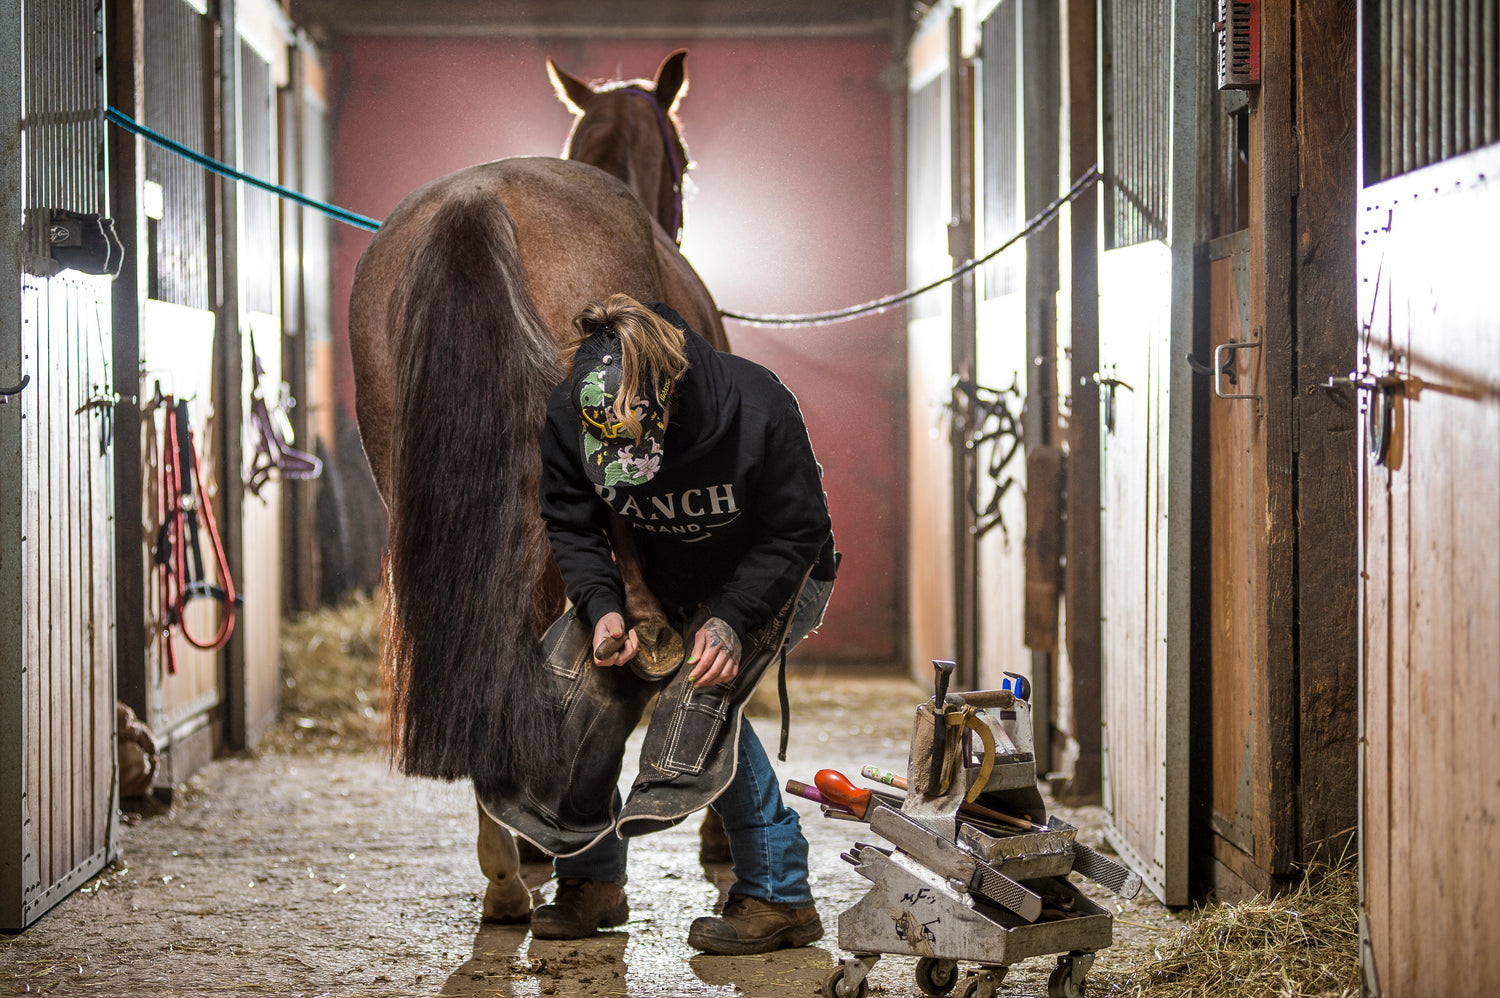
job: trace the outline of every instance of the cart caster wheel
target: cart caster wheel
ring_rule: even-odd
[[[932,958],[920,958],[916,964],[914,974],[916,985],[923,994],[937,998],[942,998],[953,990],[958,979],[957,962]]]
[[[845,974],[845,967],[841,965],[832,970],[826,978],[823,984],[822,991],[823,998],[866,998],[867,984],[865,980],[861,979],[857,987],[851,990],[844,984]]]
[[[1058,964],[1049,975],[1047,989],[1048,998],[1082,998],[1084,979],[1094,960],[1093,953],[1078,953],[1058,957]]]
[[[1008,968],[1004,966],[981,966],[967,976],[958,994],[958,998],[994,998]]]

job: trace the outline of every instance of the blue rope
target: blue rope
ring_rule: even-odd
[[[316,210],[346,224],[369,231],[379,230],[379,221],[313,198],[291,189],[251,176],[189,148],[139,123],[113,107],[107,107],[104,114],[107,120],[224,177],[242,182]]]

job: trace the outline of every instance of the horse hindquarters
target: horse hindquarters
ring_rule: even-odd
[[[500,789],[547,776],[556,761],[548,757],[550,714],[535,623],[548,546],[537,506],[540,431],[547,393],[558,377],[553,344],[524,290],[513,224],[500,198],[472,186],[443,198],[412,239],[386,318],[396,361],[395,417],[391,440],[390,595],[384,656],[392,691],[391,726],[404,773],[450,779],[472,776]]]

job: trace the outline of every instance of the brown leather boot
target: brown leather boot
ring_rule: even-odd
[[[706,953],[722,955],[740,955],[770,952],[778,949],[810,945],[822,937],[825,931],[815,907],[794,908],[786,904],[772,902],[743,895],[730,895],[720,917],[700,917],[693,922],[688,938],[689,945]]]
[[[629,919],[629,906],[621,883],[575,878],[561,879],[553,902],[534,909],[531,916],[531,932],[535,939],[579,939],[594,935],[598,929],[623,925]]]

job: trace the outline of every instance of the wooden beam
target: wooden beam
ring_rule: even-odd
[[[1270,67],[1252,104],[1250,123],[1250,207],[1252,336],[1262,341],[1266,477],[1266,577],[1265,656],[1256,663],[1255,690],[1255,842],[1257,863],[1270,874],[1288,873],[1296,857],[1296,758],[1298,694],[1296,674],[1297,630],[1296,566],[1298,533],[1293,437],[1293,399],[1296,393],[1296,346],[1291,304],[1296,253],[1288,220],[1294,217],[1298,170],[1292,75],[1292,0],[1266,0],[1261,19],[1262,66]]]
[[[1065,582],[1066,644],[1072,678],[1072,730],[1080,751],[1067,795],[1070,802],[1096,801],[1102,793],[1102,654],[1101,464],[1098,385],[1094,381],[1099,359],[1098,283],[1099,261],[1099,185],[1094,184],[1075,199],[1070,208],[1070,309],[1071,381],[1065,391],[1070,397],[1068,479]],[[1097,61],[1098,27],[1093,0],[1070,0],[1067,7],[1067,68],[1069,177],[1077,179],[1098,163],[1098,86]]]
[[[1309,388],[1356,368],[1357,329],[1356,282],[1356,13],[1345,0],[1302,0],[1296,6],[1295,101],[1300,164],[1295,219],[1297,269],[1294,299],[1297,357],[1294,403],[1298,523],[1316,526],[1297,536],[1297,597],[1299,862],[1340,856],[1357,820],[1358,578],[1356,461],[1358,445],[1354,408],[1345,397]]]
[[[127,248],[122,268],[112,285],[112,360],[116,391],[122,400],[114,410],[115,428],[112,450],[115,474],[116,679],[118,696],[144,721],[151,719],[147,657],[146,560],[140,531],[123,526],[139,523],[143,506],[140,379],[140,312],[147,293],[143,251],[148,247],[145,218],[138,202],[144,176],[140,152],[143,141],[124,129],[113,128],[105,135],[110,149],[111,212],[122,224],[118,234]],[[145,64],[143,6],[135,0],[113,0],[107,15],[112,27],[108,35],[111,103],[141,121],[145,121],[142,73]]]
[[[886,0],[758,0],[755,4],[732,0],[618,0],[604,5],[594,0],[551,0],[543,5],[526,0],[447,0],[292,0],[289,13],[298,24],[343,34],[457,35],[535,37],[660,37],[744,36],[875,35],[888,38],[893,28],[893,6]]]
[[[220,255],[215,334],[215,366],[218,398],[233,402],[219,407],[220,424],[218,428],[220,500],[219,520],[225,554],[231,578],[243,582],[245,565],[244,496],[240,471],[243,452],[242,408],[244,367],[241,323],[238,245],[240,221],[234,182],[216,178],[213,188],[218,199],[217,230],[210,226],[210,240]],[[237,0],[220,0],[217,75],[219,100],[215,112],[218,159],[226,163],[236,163],[239,110],[238,64],[240,37],[234,26]],[[245,627],[241,617],[221,653],[224,661],[224,737],[230,749],[249,747]]]
[[[977,689],[979,674],[978,542],[974,532],[975,518],[969,492],[977,457],[967,443],[975,415],[954,392],[950,441],[952,469],[952,522],[954,590],[954,652],[958,665],[953,679],[957,689]],[[963,54],[962,17],[956,10],[948,18],[949,31],[950,193],[949,253],[954,269],[972,260],[975,248],[975,76],[973,64]],[[952,376],[957,380],[977,382],[977,314],[975,304],[975,273],[971,270],[950,283],[951,305],[950,355]]]

